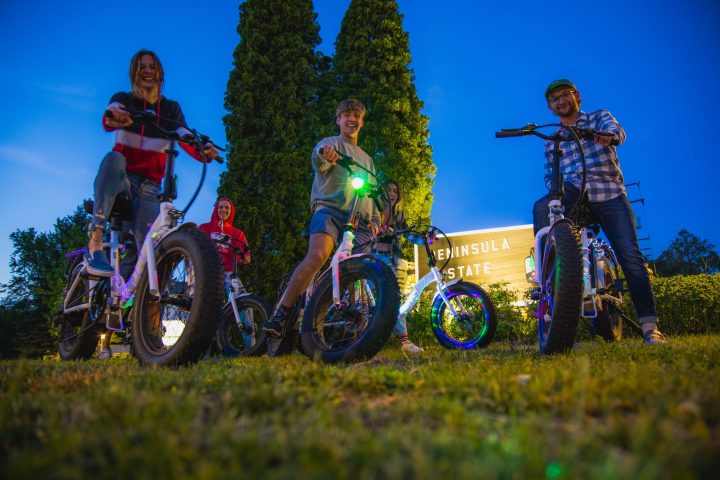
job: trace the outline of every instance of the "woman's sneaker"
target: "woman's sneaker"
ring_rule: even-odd
[[[98,250],[90,254],[87,270],[89,274],[101,277],[111,277],[115,272],[113,268],[110,264],[103,250]]]
[[[411,354],[416,354],[421,353],[425,350],[418,346],[413,343],[407,338],[401,338],[401,347],[404,352]]]

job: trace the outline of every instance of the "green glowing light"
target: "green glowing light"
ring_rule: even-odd
[[[353,188],[357,190],[361,189],[364,185],[365,183],[364,179],[363,179],[359,177],[353,177],[352,180],[352,184]]]
[[[546,474],[547,478],[551,479],[556,479],[560,477],[563,473],[563,466],[556,462],[554,462],[549,464],[546,470]]]

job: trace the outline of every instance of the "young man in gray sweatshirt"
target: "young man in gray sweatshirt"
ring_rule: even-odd
[[[299,296],[306,291],[312,280],[333,251],[333,247],[340,242],[352,205],[354,190],[351,184],[351,179],[346,169],[335,164],[340,158],[338,152],[351,158],[374,174],[375,170],[373,159],[357,145],[359,133],[363,125],[366,109],[361,101],[354,99],[347,99],[340,102],[336,110],[336,123],[340,130],[340,135],[322,139],[315,147],[312,154],[312,165],[315,172],[311,195],[311,208],[313,215],[311,220],[308,252],[291,276],[286,289],[275,310],[271,319],[263,324],[264,329],[270,336],[280,336],[291,309]],[[377,233],[381,220],[379,212],[370,198],[365,197],[360,199],[358,214],[361,220],[355,233],[356,245],[366,245],[369,250],[369,240]]]

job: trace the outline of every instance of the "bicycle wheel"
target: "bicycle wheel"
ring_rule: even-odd
[[[264,299],[257,295],[251,294],[236,298],[236,304],[239,315],[239,319],[235,317],[231,302],[227,302],[224,306],[216,337],[218,348],[222,355],[233,357],[238,356],[256,356],[265,353],[267,346],[265,333],[262,328],[262,324],[269,318],[269,307]]]
[[[432,305],[431,322],[433,332],[440,344],[447,348],[454,349],[469,349],[486,347],[493,339],[497,326],[497,321],[494,306],[490,298],[482,288],[472,283],[462,281],[445,287],[444,293],[455,311],[455,314],[449,309],[440,295],[436,295]]]
[[[601,308],[598,310],[597,315],[592,321],[592,325],[595,335],[599,336],[608,342],[619,342],[622,338],[623,321],[620,306],[614,301],[604,298],[601,302]],[[613,258],[609,256],[606,256],[601,260],[604,264],[603,272],[604,276],[605,294],[622,299],[622,292],[618,290],[616,281],[622,281],[618,279],[619,271]]]
[[[133,340],[133,352],[142,364],[162,366],[185,364],[198,361],[209,348],[215,336],[222,309],[224,293],[224,282],[222,264],[218,253],[209,237],[198,230],[182,229],[173,232],[163,239],[156,249],[156,265],[160,298],[156,299],[149,291],[147,268],[140,281],[135,297],[132,315]]]
[[[553,225],[547,235],[543,255],[540,290],[540,298],[538,302],[538,338],[541,352],[547,354],[565,352],[573,346],[576,335],[582,297],[582,257],[580,239],[573,225],[567,222],[560,222]]]
[[[374,356],[382,347],[390,335],[396,321],[399,308],[399,290],[394,274],[388,266],[369,255],[364,255],[350,258],[340,263],[340,305],[335,305],[332,296],[332,273],[329,269],[320,279],[312,296],[309,300],[303,316],[301,335],[304,350],[311,359],[321,359],[328,363],[360,361]]]
[[[87,303],[94,302],[90,309],[59,315],[56,320],[58,327],[58,352],[62,360],[90,359],[96,350],[103,327],[97,320],[101,317],[104,304],[106,280],[97,284],[95,296],[90,290],[88,279],[81,279],[71,293],[69,290],[84,267],[79,259],[70,275],[66,286],[63,292],[63,298],[67,300],[67,307],[69,308]],[[66,298],[67,293],[71,295]],[[98,301],[93,301],[97,297]]]

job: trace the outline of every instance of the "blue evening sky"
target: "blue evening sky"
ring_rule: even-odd
[[[447,232],[499,227],[531,223],[531,204],[543,193],[541,141],[531,138],[496,140],[493,134],[498,128],[553,121],[542,94],[550,79],[570,77],[581,90],[586,111],[607,107],[626,129],[628,140],[618,151],[627,182],[641,181],[640,189],[630,187],[629,199],[645,198],[645,205],[634,203],[642,224],[639,237],[652,237],[640,243],[658,256],[682,227],[720,246],[720,224],[715,204],[720,176],[720,159],[714,147],[720,98],[719,87],[720,4],[717,0],[572,2],[436,0],[398,0],[409,33],[417,91],[430,119],[430,140],[437,169],[432,221]],[[28,0],[21,2],[3,1],[0,6],[0,88],[4,94],[0,130],[0,283],[9,280],[10,232],[31,227],[48,232],[56,219],[70,213],[83,198],[92,196],[92,183],[100,160],[113,144],[113,135],[102,132],[99,119],[112,93],[128,89],[127,68],[131,55],[141,47],[157,51],[166,69],[165,95],[181,102],[189,124],[224,144],[223,99],[237,41],[238,3],[224,0],[124,1]],[[314,0],[323,39],[321,50],[330,54],[349,0]],[[209,219],[222,166],[212,164],[206,185],[187,219],[201,223]],[[201,166],[183,153],[178,161],[181,186],[178,204],[184,207]]]

